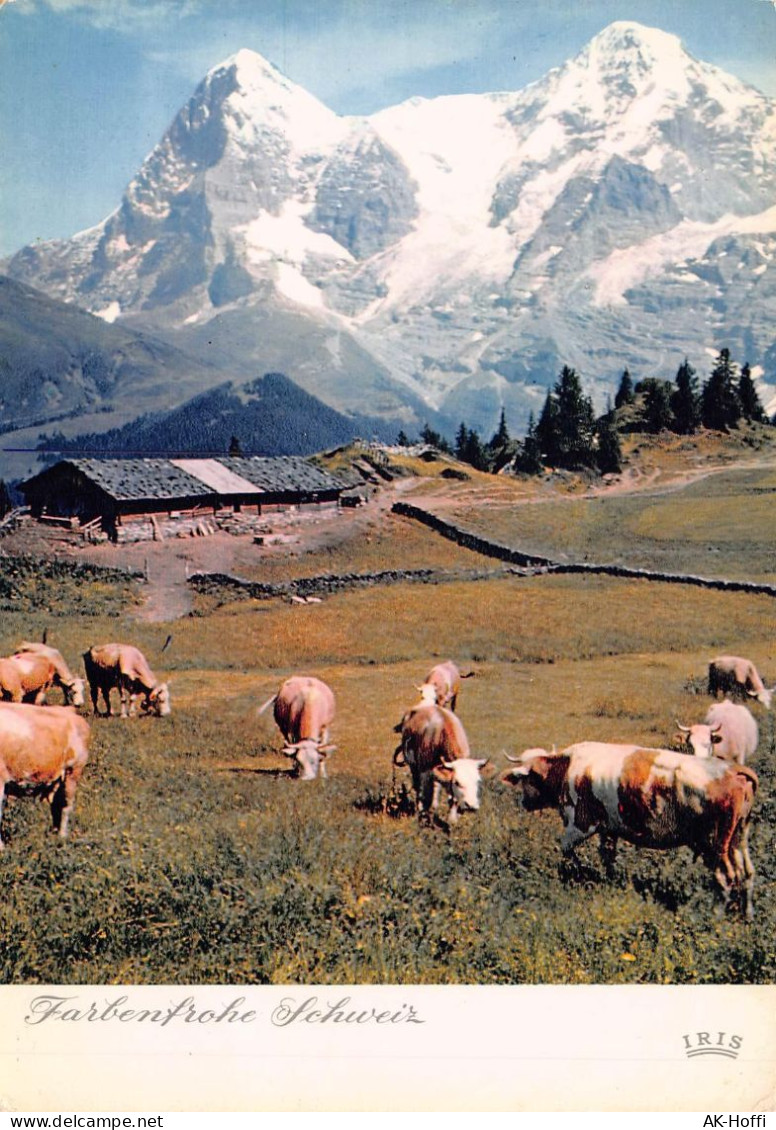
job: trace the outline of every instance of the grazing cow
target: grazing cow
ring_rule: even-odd
[[[62,838],[66,837],[78,782],[88,759],[89,725],[69,707],[61,706],[42,707],[24,704],[0,703],[0,818],[5,795],[37,795],[47,798],[51,805],[53,826]],[[4,846],[0,838],[0,849]]]
[[[687,747],[687,751],[697,756],[706,758],[715,756],[727,761],[743,765],[748,757],[756,752],[759,737],[757,723],[747,707],[726,700],[712,704],[707,712],[704,722],[687,727],[677,722],[680,732],[678,739]]]
[[[735,766],[716,758],[705,759],[666,750],[588,741],[577,743],[560,752],[530,749],[516,759],[516,766],[502,775],[502,781],[523,788],[523,806],[528,810],[558,808],[565,825],[560,847],[565,855],[573,854],[576,845],[598,832],[602,858],[609,872],[613,866],[618,837],[639,846],[662,849],[687,846],[703,859],[717,880],[727,908],[734,885],[743,889],[746,918],[752,918],[753,869],[747,845],[749,819],[758,782],[756,774],[747,767]]]
[[[18,653],[13,656],[0,660],[0,697],[7,701],[31,703],[37,705],[45,705],[47,693],[53,685],[60,686],[64,692],[66,705],[83,705],[83,681],[78,679],[63,677],[53,662],[46,655],[34,653]]]
[[[329,744],[329,728],[333,721],[335,713],[335,700],[332,690],[322,680],[309,676],[292,676],[283,683],[278,692],[257,711],[261,714],[274,704],[274,719],[286,742],[283,753],[288,756],[294,758],[297,775],[303,780],[313,780],[319,775],[326,779],[326,758],[337,746]]]
[[[121,718],[133,714],[137,698],[141,698],[141,711],[159,716],[169,715],[171,711],[170,695],[167,684],[156,679],[142,653],[135,646],[119,643],[110,643],[90,648],[83,656],[84,664],[89,685],[94,715],[98,714],[98,696],[102,692],[107,717],[112,715],[110,695],[112,689],[118,689],[121,703]]]
[[[460,690],[460,681],[471,677],[476,673],[472,671],[462,675],[457,667],[451,660],[435,665],[427,675],[422,686],[416,688],[421,692],[422,701],[430,703],[455,711]]]
[[[481,772],[488,759],[475,759],[471,757],[468,740],[461,722],[453,712],[437,705],[421,702],[406,713],[400,725],[401,741],[394,753],[394,765],[407,765],[410,769],[420,818],[437,810],[441,790],[445,788],[450,798],[449,823],[456,822],[461,812],[478,810],[480,804]]]
[[[73,674],[62,655],[57,649],[42,643],[23,641],[12,658],[18,660],[29,655],[41,656],[47,659],[54,669],[53,684],[62,687],[66,704],[78,707],[83,706],[85,701],[84,690],[84,681],[79,677]]]
[[[753,697],[768,709],[770,709],[774,688],[766,688],[754,664],[748,659],[737,656],[720,656],[710,662],[708,674],[708,693],[716,698],[719,692],[742,698]]]

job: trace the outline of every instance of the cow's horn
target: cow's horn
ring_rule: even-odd
[[[683,725],[677,720],[675,720],[678,728],[684,733],[691,733],[691,728]]]
[[[293,745],[288,745],[284,746],[282,752],[287,756],[295,757],[299,747],[297,743]]]
[[[502,751],[506,757],[510,762],[517,763],[521,762],[521,757],[514,757],[508,754],[504,751]]]

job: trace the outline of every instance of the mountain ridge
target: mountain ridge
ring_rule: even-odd
[[[253,51],[242,50],[209,71],[106,220],[72,239],[23,249],[6,264],[9,274],[129,327],[151,329],[171,344],[196,348],[217,336],[212,355],[230,376],[277,368],[340,412],[376,411],[414,426],[431,410],[452,426],[465,407],[469,422],[487,432],[505,407],[515,430],[537,409],[563,362],[577,366],[601,408],[624,366],[639,376],[672,376],[686,355],[701,374],[722,345],[751,364],[766,404],[776,392],[776,358],[768,332],[776,297],[773,268],[776,241],[776,104],[738,79],[687,54],[676,35],[620,20],[604,29],[577,55],[521,91],[410,100],[367,117],[339,117]]]

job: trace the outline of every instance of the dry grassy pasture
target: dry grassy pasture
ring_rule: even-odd
[[[345,591],[314,605],[209,598],[175,623],[139,622],[136,586],[26,564],[22,569],[3,561],[0,655],[43,630],[74,666],[88,645],[113,639],[131,639],[170,682],[174,714],[168,719],[96,719],[90,760],[80,788],[68,844],[48,836],[46,810],[31,800],[9,801],[2,821],[7,847],[0,859],[0,975],[6,983],[281,983],[750,983],[776,980],[776,865],[776,745],[773,717],[755,704],[762,742],[752,764],[761,777],[751,839],[756,872],[754,924],[715,915],[713,881],[687,849],[660,853],[623,846],[616,879],[605,879],[593,844],[583,846],[578,870],[560,866],[558,815],[524,813],[496,776],[486,783],[482,810],[453,828],[419,827],[414,816],[385,811],[409,781],[392,772],[393,727],[433,660],[451,658],[478,673],[464,684],[458,708],[475,753],[503,767],[503,752],[588,738],[669,743],[676,719],[698,721],[706,710],[705,673],[709,658],[723,650],[749,655],[770,683],[776,681],[773,598],[602,577],[514,576]],[[255,714],[286,674],[311,672],[330,682],[339,702],[329,780],[306,784],[290,779],[271,718]],[[434,559],[436,569],[469,566],[469,554],[388,516],[377,531],[335,552],[355,571],[393,566],[411,544],[413,564]],[[606,517],[613,552],[625,552],[634,527],[649,529],[655,500],[646,498],[622,521]],[[325,573],[327,565],[305,555],[305,569]],[[681,491],[664,502],[680,505]]]

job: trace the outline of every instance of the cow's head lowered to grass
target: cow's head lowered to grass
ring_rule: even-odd
[[[488,759],[460,758],[450,762],[445,761],[433,768],[433,776],[436,782],[449,793],[450,803],[448,817],[449,823],[455,823],[461,813],[478,811],[480,806],[483,768],[487,765]]]
[[[169,687],[167,683],[160,683],[141,697],[140,709],[143,714],[152,714],[159,717],[171,714],[171,701]]]
[[[335,751],[337,747],[333,744],[322,744],[311,739],[307,739],[291,744],[286,744],[283,749],[283,754],[295,759],[296,776],[302,780],[313,780],[319,775],[326,779],[326,760],[329,754]]]

